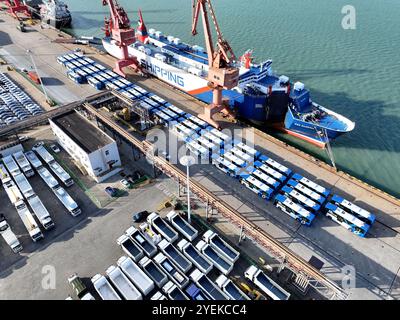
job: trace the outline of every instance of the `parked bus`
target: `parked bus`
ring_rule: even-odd
[[[353,233],[361,237],[365,237],[370,228],[368,224],[360,220],[349,213],[345,211],[331,203],[328,203],[325,207],[327,211],[326,214],[330,219],[349,230]]]
[[[296,173],[292,176],[292,180],[296,181],[302,184],[316,192],[321,195],[327,198],[330,193],[331,192],[327,189],[313,182],[308,179],[297,173]]]
[[[347,200],[337,195],[333,195],[331,202],[332,203],[338,207],[351,214],[360,220],[366,223],[371,226],[375,221],[376,219],[375,215],[371,213],[366,210],[361,208]]]
[[[288,177],[289,177],[292,172],[290,169],[282,165],[276,161],[264,155],[261,155],[259,159],[262,162],[267,165],[283,174]]]
[[[319,210],[321,206],[312,200],[301,194],[295,190],[290,187],[286,185],[282,188],[280,192],[284,194],[285,196],[286,197],[290,199],[294,202],[300,205],[313,212],[313,213],[317,213]]]
[[[310,226],[315,217],[315,215],[292,201],[286,197],[280,194],[278,194],[275,198],[274,205],[281,210],[296,220],[300,221],[300,223],[305,225]]]

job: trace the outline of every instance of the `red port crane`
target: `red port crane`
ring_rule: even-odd
[[[207,49],[209,68],[208,75],[208,85],[213,91],[213,102],[205,108],[204,114],[198,116],[220,129],[219,124],[213,119],[213,115],[220,111],[224,111],[229,113],[229,109],[223,103],[222,91],[225,89],[229,90],[234,88],[238,85],[239,75],[239,69],[233,65],[236,60],[235,55],[229,43],[224,39],[215,15],[211,0],[192,0],[193,9],[192,32],[193,37],[197,34],[197,28],[200,12],[202,16],[206,47]],[[217,35],[217,44],[215,49],[213,42],[207,8],[208,7]]]
[[[111,37],[116,43],[119,47],[121,51],[120,60],[117,61],[114,71],[124,77],[126,76],[122,69],[129,66],[133,68],[136,71],[143,73],[139,63],[136,57],[129,56],[128,47],[136,41],[135,33],[134,29],[130,25],[130,21],[127,14],[123,8],[119,5],[117,1],[111,0],[102,0],[103,6],[108,6],[110,11],[110,19],[105,18],[105,26],[104,30],[107,37]]]
[[[23,13],[29,18],[31,17],[31,14],[27,6],[19,1],[20,0],[0,0],[0,2],[4,2],[8,8],[8,12],[17,19],[19,20],[19,18],[17,14],[18,12],[22,12]]]

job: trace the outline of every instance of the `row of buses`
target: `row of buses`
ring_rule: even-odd
[[[274,199],[274,205],[284,212],[304,225],[310,226],[318,212],[323,211],[329,218],[360,236],[365,236],[375,219],[374,215],[335,195],[331,196],[329,190],[304,177],[281,164],[242,142],[236,141],[229,136],[214,128],[204,121],[195,116],[190,114],[171,104],[160,97],[132,83],[109,70],[89,58],[71,53],[60,57],[57,61],[68,70],[68,76],[74,81],[80,83],[87,83],[100,90],[104,88],[116,90],[133,101],[139,101],[140,106],[148,111],[154,123],[159,123],[169,128],[181,141],[185,142],[187,149],[200,160],[209,162],[225,173],[239,180],[246,187],[264,199],[269,200]]]

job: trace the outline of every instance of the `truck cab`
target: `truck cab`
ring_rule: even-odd
[[[4,239],[10,247],[14,253],[18,253],[22,250],[22,246],[9,225],[6,220],[3,214],[0,214],[0,233]]]

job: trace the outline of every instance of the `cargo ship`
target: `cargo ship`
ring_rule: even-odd
[[[53,26],[58,29],[68,27],[70,26],[72,21],[72,17],[67,5],[63,1],[53,0],[42,0],[43,3],[40,6],[40,15],[42,22]]]
[[[285,75],[277,76],[272,69],[272,59],[257,64],[253,62],[252,51],[249,50],[235,62],[240,71],[239,82],[238,86],[232,90],[224,90],[223,95],[226,102],[239,118],[244,119],[254,124],[259,128],[272,127],[304,140],[322,148],[330,141],[354,129],[355,123],[343,116],[314,102],[311,98],[310,92],[302,82],[293,82]],[[140,63],[142,68],[150,74],[206,103],[212,103],[212,92],[207,80],[208,72],[208,60],[206,51],[200,46],[183,43],[180,39],[173,36],[164,36],[162,32],[151,29],[147,30],[141,14],[136,32],[137,41],[128,48],[129,54],[136,57]],[[102,41],[104,49],[111,55],[119,59],[123,57],[121,49],[112,38],[105,36]]]

